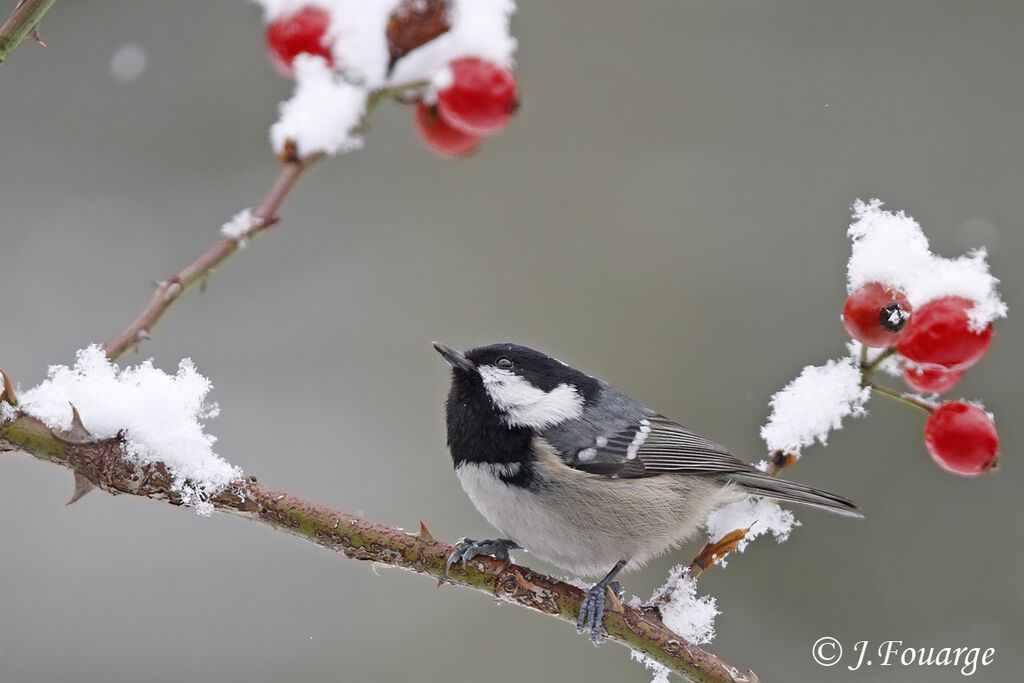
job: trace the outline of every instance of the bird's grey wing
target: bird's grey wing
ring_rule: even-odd
[[[754,467],[736,457],[723,446],[698,435],[664,416],[653,414],[634,421],[613,434],[597,437],[591,446],[581,449],[566,461],[569,466],[590,473],[626,478],[646,477],[667,473],[694,474],[720,474],[752,471]]]

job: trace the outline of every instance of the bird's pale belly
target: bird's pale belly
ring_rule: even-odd
[[[455,470],[463,487],[478,510],[494,527],[539,558],[580,576],[604,575],[618,560],[628,560],[627,569],[638,566],[695,535],[709,512],[715,507],[742,497],[738,489],[711,479],[665,475],[640,479],[611,479],[581,472],[567,466],[553,453],[541,449],[535,467],[537,485],[529,489],[508,485],[499,478],[500,474],[515,475],[518,464],[463,463]]]

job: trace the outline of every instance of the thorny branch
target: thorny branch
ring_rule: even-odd
[[[253,213],[252,225],[243,237],[225,237],[172,277],[159,283],[149,303],[129,326],[103,344],[103,349],[112,361],[147,338],[151,329],[180,295],[191,286],[205,279],[213,270],[238,249],[242,240],[250,238],[270,227],[277,221],[276,212],[295,183],[304,171],[319,159],[319,155],[306,160],[294,159],[284,163],[278,176],[267,192],[259,206]]]
[[[42,43],[38,36],[37,27],[44,14],[53,6],[54,0],[20,0],[10,16],[0,29],[0,64],[4,61],[8,56],[27,36],[32,35],[38,42]]]
[[[210,501],[218,510],[235,513],[290,533],[354,559],[403,568],[444,581],[446,560],[454,547],[435,540],[422,524],[417,535],[349,515],[265,486],[252,478],[239,481]],[[171,477],[162,462],[140,467],[123,459],[119,438],[82,442],[85,435],[57,435],[36,419],[19,412],[13,420],[0,421],[0,451],[24,451],[39,459],[71,468],[79,478],[113,494],[130,494],[181,505],[180,495],[171,490]],[[609,637],[695,681],[708,682],[756,683],[759,679],[752,671],[742,671],[680,637],[662,623],[655,606],[643,608],[622,607],[621,611],[606,611],[605,624]],[[538,574],[527,568],[492,558],[480,557],[462,566],[455,564],[447,580],[453,584],[479,589],[504,601],[530,608],[575,624],[583,593],[578,587]]]
[[[129,326],[103,344],[103,349],[112,361],[148,338],[152,328],[183,292],[197,283],[203,283],[218,266],[239,249],[243,242],[261,233],[278,222],[277,212],[292,188],[304,172],[325,158],[323,154],[316,154],[300,159],[289,146],[282,155],[282,169],[253,213],[251,227],[240,237],[224,237],[183,269],[168,279],[157,283],[156,290],[146,306]],[[383,101],[424,87],[426,82],[416,82],[376,91],[369,97],[366,109],[358,128],[365,128],[370,115]]]
[[[520,566],[489,558],[476,558],[464,568],[457,565],[445,580],[445,564],[454,547],[435,541],[423,526],[417,536],[348,515],[261,485],[253,479],[235,482],[228,490],[210,501],[216,509],[243,515],[354,558],[408,569],[459,585],[476,588],[500,598],[575,623],[583,595],[582,590]],[[0,451],[24,451],[40,459],[66,466],[75,472],[73,503],[95,486],[114,494],[126,493],[181,504],[180,494],[171,489],[171,478],[164,463],[138,467],[121,458],[121,442],[116,438],[95,442],[82,427],[76,434],[56,434],[40,421],[19,412],[14,420],[0,421]],[[149,303],[124,330],[104,343],[103,349],[112,361],[148,338],[152,328],[186,289],[203,281],[245,241],[276,224],[278,209],[303,173],[325,157],[319,154],[303,159],[286,147],[281,171],[252,215],[251,227],[238,237],[224,237],[172,277],[159,283]],[[755,683],[759,680],[752,671],[741,671],[682,638],[663,624],[656,604],[642,608],[623,607],[606,611],[605,626],[610,638],[695,681]],[[364,120],[385,99],[422,88],[426,83],[414,83],[375,92],[369,100]],[[12,384],[5,374],[3,396],[11,409],[17,406]]]
[[[459,585],[476,588],[500,598],[575,623],[583,595],[582,590],[517,565],[490,558],[477,558],[446,576],[445,565],[453,547],[434,540],[421,522],[420,533],[415,535],[354,517],[261,485],[253,478],[235,482],[228,490],[210,501],[216,509],[246,516],[354,558],[408,569]],[[171,489],[171,478],[163,462],[141,467],[121,459],[122,445],[120,439],[93,440],[76,415],[72,432],[56,434],[39,421],[18,411],[11,380],[4,373],[1,400],[16,417],[0,422],[0,452],[21,451],[74,470],[76,484],[70,505],[96,486],[113,494],[126,493],[181,504],[180,494]],[[197,283],[201,283],[245,241],[275,225],[279,208],[303,172],[324,158],[321,153],[302,159],[286,144],[280,172],[253,213],[250,227],[237,237],[224,237],[169,279],[159,282],[148,304],[125,329],[102,344],[107,356],[113,361],[148,338],[150,331],[182,293]],[[617,605],[606,612],[605,625],[609,637],[696,681],[758,682],[753,671],[741,671],[678,636],[661,622],[657,604],[638,609]],[[446,21],[447,0],[432,0],[419,16],[396,15],[387,28],[393,58],[448,29]],[[29,34],[37,38],[36,25],[54,0],[22,0],[0,31],[0,61]],[[427,85],[419,82],[373,92],[358,130],[365,129],[369,114],[387,97],[402,97]],[[411,24],[426,24],[428,29],[411,31]]]

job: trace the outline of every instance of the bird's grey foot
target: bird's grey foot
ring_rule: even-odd
[[[622,585],[614,579],[625,565],[626,561],[619,561],[606,577],[597,583],[587,591],[581,604],[576,626],[577,632],[581,634],[586,631],[593,645],[598,647],[603,640],[604,636],[602,623],[605,609],[605,601],[607,590],[610,586],[617,597],[622,595]]]
[[[479,541],[463,537],[456,545],[454,550],[449,556],[446,563],[445,572],[446,578],[452,565],[460,561],[464,568],[468,561],[482,555],[488,555],[507,562],[511,561],[508,551],[521,548],[518,544],[510,539],[488,539]]]

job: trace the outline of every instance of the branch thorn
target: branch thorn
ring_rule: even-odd
[[[54,437],[61,441],[74,444],[81,444],[92,443],[96,441],[95,437],[86,429],[76,408],[73,403],[68,402],[72,410],[72,422],[70,428],[63,430],[52,430]]]
[[[41,39],[38,24],[29,32],[28,36],[34,40],[38,44],[43,47],[47,47],[46,43]]]
[[[16,407],[19,405],[15,394],[14,383],[6,371],[0,368],[0,378],[2,378],[3,385],[3,389],[0,393],[0,401],[7,401],[11,406]]]
[[[76,471],[74,475],[75,488],[72,496],[68,502],[64,505],[69,506],[76,502],[92,490],[94,486],[92,482],[82,474]]]
[[[419,531],[415,536],[419,539],[428,543],[436,543],[436,540],[426,526],[422,520],[420,520],[420,527]]]
[[[619,614],[624,614],[625,610],[615,590],[611,585],[606,585],[606,591],[607,597],[610,602],[610,606],[608,609],[613,612]]]

